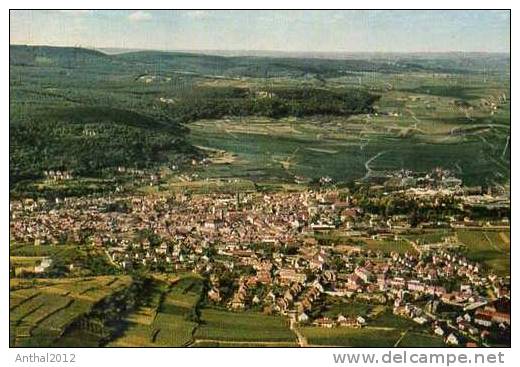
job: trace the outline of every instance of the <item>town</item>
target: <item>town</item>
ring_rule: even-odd
[[[118,272],[130,274],[134,272],[169,273],[193,272],[206,279],[205,302],[237,312],[252,310],[288,318],[301,347],[309,343],[297,328],[307,325],[322,328],[367,328],[380,311],[389,308],[393,317],[408,319],[449,346],[488,346],[508,344],[510,336],[510,277],[467,256],[467,244],[460,237],[459,233],[509,233],[508,216],[496,220],[461,217],[452,207],[465,214],[475,207],[508,210],[508,196],[502,192],[463,188],[459,181],[440,169],[418,179],[410,171],[392,175],[407,183],[368,187],[372,196],[403,202],[432,203],[443,220],[432,221],[401,214],[385,213],[363,202],[358,189],[355,193],[326,184],[313,190],[305,189],[293,192],[245,192],[209,194],[193,194],[189,193],[69,198],[50,202],[45,199],[10,201],[11,241],[36,247],[75,244],[98,249]],[[44,276],[53,270],[53,260],[47,257],[33,269],[12,267],[12,276]],[[324,312],[339,302],[347,305],[370,304],[370,313]],[[69,262],[59,276],[80,271],[82,262]]]

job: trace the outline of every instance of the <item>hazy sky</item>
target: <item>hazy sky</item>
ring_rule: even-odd
[[[464,51],[509,52],[510,38],[510,11],[201,11],[10,11],[10,39],[12,44],[29,44],[92,47],[96,48],[107,47],[176,50],[244,50],[351,52],[423,52]]]

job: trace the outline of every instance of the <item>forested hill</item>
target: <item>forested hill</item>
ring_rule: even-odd
[[[433,56],[398,54],[391,55],[379,54],[368,55],[364,57],[352,55],[343,59],[332,59],[314,58],[238,56],[228,57],[198,53],[147,51],[130,52],[109,55],[102,52],[82,48],[64,47],[10,45],[10,65],[55,66],[71,68],[99,65],[110,68],[123,66],[134,70],[173,71],[215,76],[241,77],[239,76],[261,77],[300,76],[308,74],[315,74],[324,77],[340,76],[350,72],[384,72],[423,71],[461,73],[496,70],[494,71],[507,72],[509,68],[509,55],[501,54],[437,54]]]
[[[243,57],[239,58],[176,53],[148,52],[108,55],[101,52],[79,48],[10,46],[10,187],[16,191],[28,183],[43,179],[46,171],[70,171],[81,177],[110,177],[110,171],[122,166],[139,169],[168,165],[181,166],[193,158],[201,157],[201,153],[186,141],[187,123],[203,118],[214,118],[251,115],[278,118],[286,116],[329,115],[349,116],[353,114],[370,112],[377,96],[362,89],[335,88],[331,90],[324,87],[324,76],[341,73],[347,69],[338,69],[339,61],[315,60],[291,60]],[[307,74],[313,74],[312,83],[307,85],[251,87],[238,85],[205,85],[206,81],[221,80],[221,74],[229,75],[231,81],[252,75],[265,77],[285,75],[304,81]],[[361,65],[354,62],[351,67],[360,69]]]
[[[88,49],[72,47],[31,46],[15,45],[10,45],[10,65],[37,66],[51,65],[68,67],[72,68],[81,66],[85,63],[95,63],[110,62],[110,56],[98,51]]]
[[[10,45],[10,184],[13,192],[43,179],[48,170],[70,171],[77,177],[110,178],[118,167],[141,169],[185,165],[204,154],[188,142],[189,123],[197,120],[241,116],[257,116],[274,119],[309,116],[344,117],[375,112],[374,106],[389,83],[360,83],[362,76],[376,82],[376,75],[399,78],[403,75],[455,75],[478,74],[485,70],[485,76],[508,74],[509,55],[442,54],[428,57],[423,55],[391,55],[353,56],[343,59],[297,58],[293,57],[221,56],[190,53],[149,51],[109,54],[84,48]],[[409,90],[431,94],[439,88],[428,87],[426,91],[413,89]],[[456,86],[449,89],[457,92]]]

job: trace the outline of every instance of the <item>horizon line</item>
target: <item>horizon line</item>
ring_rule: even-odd
[[[454,50],[432,51],[349,51],[345,50],[331,51],[286,50],[258,49],[177,49],[155,48],[112,47],[108,46],[99,47],[87,45],[63,45],[41,44],[19,43],[10,43],[10,46],[46,47],[67,48],[78,48],[99,51],[108,54],[105,50],[118,50],[130,52],[143,52],[147,51],[166,52],[193,53],[205,53],[212,52],[227,53],[240,52],[251,53],[296,54],[341,54],[345,55],[366,54],[387,54],[385,55],[400,54],[418,55],[421,54],[475,54],[506,55],[510,56],[510,50],[506,51],[478,51]]]

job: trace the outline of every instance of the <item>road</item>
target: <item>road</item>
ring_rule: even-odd
[[[401,334],[399,338],[395,343],[393,346],[394,347],[398,347],[399,344],[411,328],[407,328],[409,329],[404,330]]]
[[[290,322],[290,330],[292,330],[294,332],[297,337],[298,341],[298,345],[301,347],[308,347],[309,345],[307,340],[300,332],[295,325],[296,324],[294,320],[291,319]]]
[[[365,162],[365,167],[367,171],[363,179],[365,179],[369,177],[372,174],[373,170],[370,166],[371,163],[382,155],[388,152],[386,151],[381,151],[369,159]]]
[[[107,250],[105,249],[104,251],[106,255],[107,256],[110,263],[112,265],[117,268],[119,268],[119,265],[112,260],[112,258]]]

